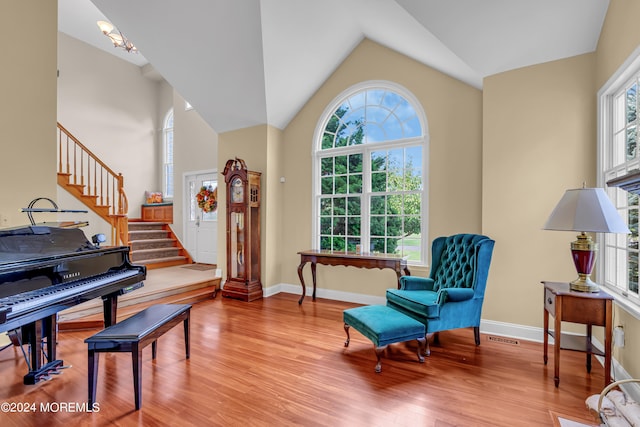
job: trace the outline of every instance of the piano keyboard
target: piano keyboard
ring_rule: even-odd
[[[8,317],[11,318],[23,313],[39,307],[52,304],[63,300],[68,297],[72,297],[110,283],[131,277],[139,274],[139,270],[122,270],[103,274],[93,278],[87,279],[55,285],[2,298],[0,298],[0,311],[8,309]]]

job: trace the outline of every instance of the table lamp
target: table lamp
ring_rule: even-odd
[[[570,290],[585,292],[598,292],[600,287],[590,279],[591,272],[595,262],[597,251],[597,245],[586,232],[617,233],[630,233],[629,229],[607,195],[603,188],[582,188],[567,190],[551,214],[544,226],[544,230],[571,231],[580,232],[576,241],[571,243],[571,252],[579,278],[570,283]]]

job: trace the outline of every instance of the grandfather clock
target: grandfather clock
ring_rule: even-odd
[[[247,170],[245,162],[241,159],[235,158],[227,161],[223,172],[227,191],[226,196],[227,252],[227,278],[222,291],[222,296],[249,301],[263,298],[263,292],[260,277],[260,181],[261,173]]]

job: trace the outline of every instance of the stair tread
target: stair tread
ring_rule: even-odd
[[[133,241],[129,241],[129,243],[144,243],[171,242],[176,242],[176,239],[170,238],[159,238],[155,239],[138,239]]]
[[[169,261],[186,260],[186,257],[182,256],[175,256],[171,257],[167,257],[157,258],[147,259],[133,262],[136,264],[145,264],[163,262]]]
[[[159,252],[168,251],[179,250],[180,248],[173,246],[175,247],[169,247],[149,248],[144,249],[130,250],[131,255],[132,254],[137,253],[148,253]]]

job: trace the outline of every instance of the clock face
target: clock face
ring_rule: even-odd
[[[242,181],[240,178],[236,178],[232,181],[231,190],[231,203],[240,203],[244,202],[244,186]]]

